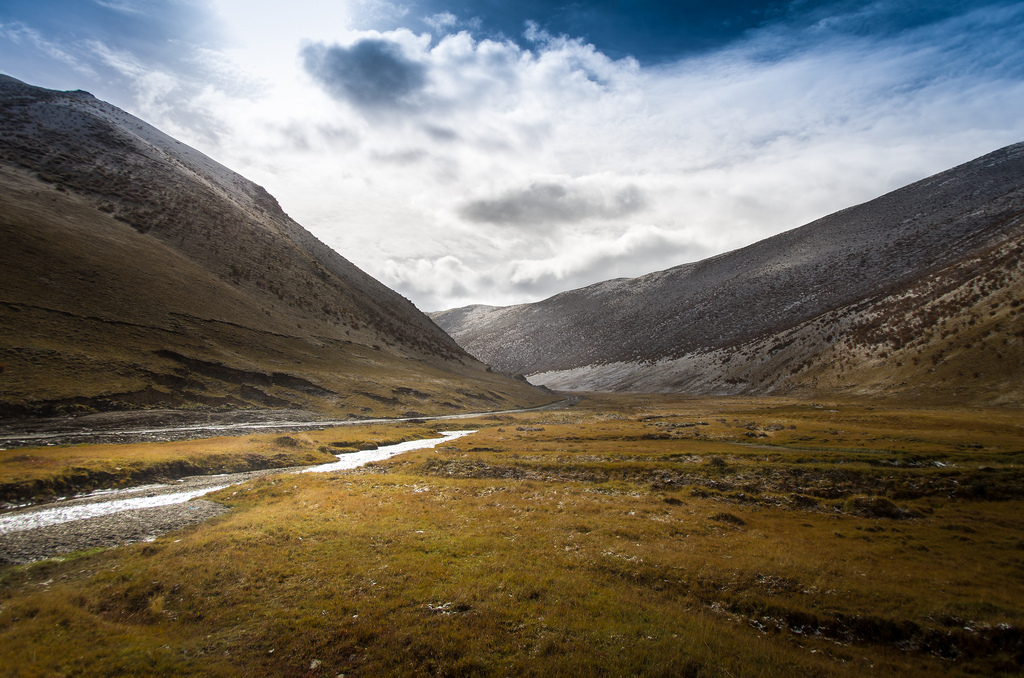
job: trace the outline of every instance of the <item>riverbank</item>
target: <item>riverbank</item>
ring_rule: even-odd
[[[58,555],[94,548],[104,548],[154,539],[162,534],[202,522],[229,510],[220,504],[197,497],[268,474],[285,474],[303,471],[324,473],[355,468],[368,463],[385,460],[408,451],[433,447],[474,431],[442,432],[441,437],[412,440],[339,455],[331,462],[305,467],[297,466],[239,473],[193,476],[179,479],[175,482],[100,491],[0,514],[0,564],[22,564]]]
[[[369,424],[422,423],[429,421],[448,421],[485,416],[568,408],[579,402],[581,396],[569,396],[562,400],[537,407],[517,410],[390,418],[376,418],[328,419],[315,412],[291,409],[257,410],[252,409],[223,411],[154,409],[113,411],[54,417],[0,419],[0,451],[30,447],[46,447],[87,444],[132,444],[148,442],[169,442],[229,436],[243,436],[261,432],[292,433],[347,426],[360,426]]]
[[[436,437],[437,426],[420,421],[391,424],[362,424],[330,428],[323,424],[317,430],[229,435],[179,441],[53,446],[0,450],[0,508],[10,509],[104,489],[118,489],[147,484],[172,482],[184,477],[269,470],[334,462],[337,451],[378,447],[410,440]]]

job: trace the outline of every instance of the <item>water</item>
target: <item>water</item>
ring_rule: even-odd
[[[11,533],[126,511],[182,503],[243,481],[239,480],[185,491],[174,492],[171,485],[148,485],[143,487],[100,491],[76,499],[92,499],[95,501],[37,509],[0,516],[0,534]],[[441,432],[442,437],[438,438],[409,441],[350,454],[338,455],[338,461],[302,469],[298,472],[320,473],[352,469],[367,463],[384,460],[412,450],[429,448],[477,432],[472,430]],[[149,492],[143,497],[119,498],[127,494],[136,494],[140,492]],[[231,480],[229,476],[221,476],[226,480]]]
[[[376,449],[342,455],[338,455],[339,461],[302,469],[302,472],[309,472],[316,473],[352,469],[367,463],[387,459],[396,455],[413,450],[433,448],[439,444],[477,432],[473,430],[464,430],[462,431],[447,431],[441,432],[443,438],[409,441]]]
[[[186,502],[191,499],[230,486],[228,485],[217,485],[190,491],[116,500],[108,500],[95,503],[48,508],[22,514],[12,514],[0,516],[0,534],[16,532],[48,526],[136,509],[150,508]]]

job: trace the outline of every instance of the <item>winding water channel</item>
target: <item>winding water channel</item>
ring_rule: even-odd
[[[472,430],[441,431],[441,437],[409,441],[376,449],[337,455],[337,461],[310,467],[188,477],[169,484],[155,484],[138,487],[94,492],[0,515],[0,562],[20,563],[84,548],[150,540],[165,532],[204,520],[227,510],[219,505],[199,499],[204,495],[261,475],[287,473],[323,473],[351,469],[372,462],[384,460],[409,451],[430,448],[476,432]]]

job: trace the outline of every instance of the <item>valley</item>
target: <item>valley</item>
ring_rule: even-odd
[[[618,278],[515,307],[469,306],[427,315],[296,224],[266,190],[132,115],[83,92],[46,90],[0,75],[0,577],[0,667],[5,675],[390,676],[818,676],[1019,675],[1024,668],[1024,263],[1024,144],[1016,144],[747,247],[635,278]],[[342,209],[339,228],[366,227]],[[453,427],[474,432],[440,440]]]

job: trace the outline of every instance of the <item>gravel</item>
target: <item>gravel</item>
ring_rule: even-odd
[[[85,549],[110,547],[138,542],[151,541],[163,534],[205,521],[230,510],[223,505],[210,501],[200,499],[182,503],[144,509],[138,509],[5,534],[0,539],[0,564],[22,564]]]
[[[132,501],[158,501],[161,496],[192,492],[209,492],[224,486],[237,484],[259,476],[297,471],[301,466],[230,474],[187,477],[171,484],[146,486],[92,494],[3,513],[0,517],[0,564],[20,564],[91,548],[104,548],[156,539],[160,535],[194,525],[227,512],[228,508],[215,502],[197,498],[185,502],[139,508],[131,507],[107,514],[32,527],[56,511],[74,513],[77,509],[85,512],[116,503],[128,504]]]

